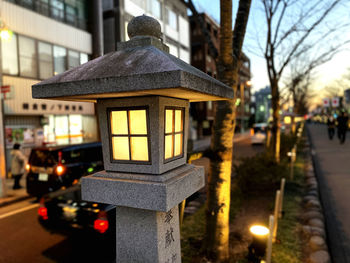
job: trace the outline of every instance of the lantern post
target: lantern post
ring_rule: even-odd
[[[34,98],[86,101],[96,102],[99,120],[105,170],[82,178],[82,198],[87,201],[104,203],[116,205],[116,262],[181,262],[180,238],[178,204],[203,187],[205,183],[203,167],[186,164],[189,117],[189,102],[230,99],[234,96],[231,88],[168,53],[169,49],[162,41],[161,27],[157,20],[146,16],[140,16],[133,19],[128,26],[129,41],[118,43],[118,50],[93,60],[33,86],[32,93]]]

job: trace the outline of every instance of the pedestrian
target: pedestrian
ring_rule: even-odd
[[[329,139],[332,140],[335,133],[335,120],[333,116],[329,114],[327,122],[328,132]]]
[[[340,141],[341,145],[342,144],[345,142],[347,129],[348,127],[348,117],[346,113],[347,112],[342,111],[340,115],[337,119],[337,127],[338,137]]]
[[[20,180],[24,172],[24,169],[26,158],[20,150],[20,144],[16,143],[15,143],[11,152],[11,158],[12,156],[11,165],[11,172],[14,179],[14,182],[13,189],[18,189],[22,188],[20,185]]]

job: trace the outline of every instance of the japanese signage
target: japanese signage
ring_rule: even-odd
[[[329,107],[330,105],[330,99],[328,98],[324,98],[323,101],[323,106],[325,107]]]

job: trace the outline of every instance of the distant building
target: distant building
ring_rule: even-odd
[[[0,20],[14,33],[9,40],[1,39],[1,46],[2,71],[1,78],[1,95],[4,100],[5,130],[7,152],[15,142],[20,142],[27,153],[32,147],[46,143],[64,144],[79,143],[84,141],[97,140],[97,130],[93,104],[76,102],[48,100],[33,100],[31,94],[31,86],[36,83],[84,63],[87,62],[92,51],[92,35],[88,32],[87,5],[90,1],[80,0],[71,1],[37,0],[27,1],[7,0],[0,0]]]
[[[255,100],[255,121],[256,123],[260,123],[264,122],[267,123],[270,116],[270,110],[272,109],[271,104],[271,88],[268,86],[262,89],[261,89],[254,94]]]
[[[196,17],[190,16],[191,34],[191,65],[201,70],[211,76],[217,78],[216,62],[210,54],[209,46],[202,31],[195,18]],[[236,115],[237,123],[237,128],[241,128],[242,123],[245,128],[247,127],[250,114],[250,90],[249,81],[251,77],[250,70],[250,60],[246,55],[242,53],[242,65],[239,74],[240,82],[237,89],[238,91],[237,95],[239,99]],[[201,137],[204,135],[211,135],[211,129],[214,119],[214,114],[215,102],[201,102],[199,103],[191,103],[191,107],[190,112],[194,122],[197,132],[197,137]],[[199,14],[202,18],[214,44],[215,48],[219,51],[220,47],[220,40],[219,36],[220,32],[220,25],[213,19],[205,13]],[[241,97],[241,83],[244,90]],[[243,107],[240,106],[242,101],[243,101]]]
[[[163,40],[165,44],[169,46],[170,53],[188,63],[190,63],[190,49],[189,28],[189,24],[186,5],[181,0],[121,0],[117,1],[113,0],[103,0],[104,38],[104,49],[106,53],[116,50],[116,43],[129,40],[127,32],[127,26],[130,20],[135,16],[139,16],[144,14],[153,17],[159,21],[161,25],[163,34]]]
[[[350,112],[350,89],[346,89],[344,92],[344,98],[342,102],[343,102],[343,106],[345,107],[349,114]]]

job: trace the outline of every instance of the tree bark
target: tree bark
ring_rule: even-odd
[[[235,99],[231,100],[217,102],[215,117],[211,142],[211,150],[212,154],[208,182],[206,217],[207,222],[206,227],[206,239],[205,244],[207,255],[211,260],[218,262],[226,262],[229,258],[229,218],[231,183],[232,159],[233,139],[235,124]],[[220,0],[220,7],[221,16],[220,27],[220,52],[217,65],[218,73],[218,78],[227,85],[233,88],[236,96],[238,77],[239,61],[249,14],[251,1],[240,1],[236,19],[234,32],[232,32],[232,0]]]
[[[279,93],[278,80],[274,80],[270,82],[271,84],[271,102],[273,119],[272,128],[272,135],[273,149],[276,162],[280,162],[280,105],[279,100],[280,96]]]

